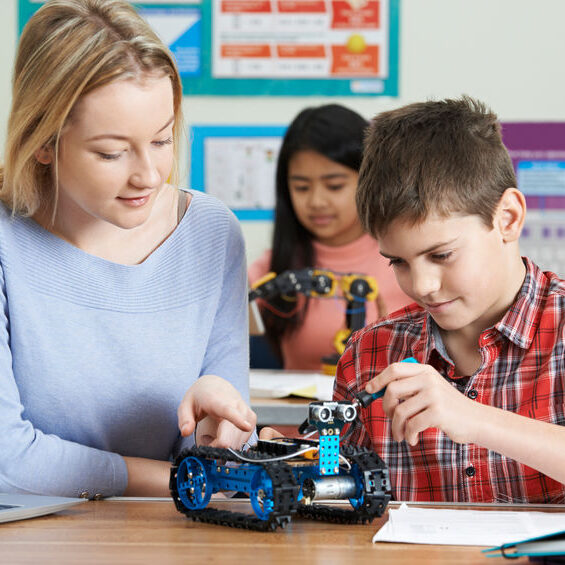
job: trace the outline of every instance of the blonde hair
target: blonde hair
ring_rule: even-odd
[[[148,73],[162,73],[170,78],[173,90],[174,112],[173,136],[175,151],[175,162],[171,176],[173,184],[178,183],[178,151],[182,125],[182,87],[180,77],[172,55],[155,33],[129,3],[121,0],[49,0],[32,17],[24,28],[19,44],[13,78],[12,106],[8,126],[4,166],[0,173],[0,199],[16,214],[31,216],[40,208],[49,207],[54,212],[57,196],[57,152],[60,135],[79,99],[95,89],[117,80],[138,78]],[[36,158],[37,150],[53,147],[54,165],[42,165]]]

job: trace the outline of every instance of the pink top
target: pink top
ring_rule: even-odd
[[[333,342],[338,329],[346,328],[345,317],[346,300],[334,297],[330,298],[311,298],[303,325],[294,332],[284,338],[281,345],[284,361],[284,368],[291,370],[306,370],[321,371],[321,357],[335,353]],[[360,273],[374,277],[377,281],[381,297],[384,301],[388,314],[412,302],[399,288],[392,268],[388,264],[388,260],[379,254],[377,241],[366,234],[353,242],[342,246],[332,247],[314,242],[314,249],[317,260],[315,267],[322,269],[326,269],[340,273]],[[270,249],[248,267],[248,275],[251,284],[269,272],[271,253]],[[377,308],[374,302],[367,303],[366,324],[377,320]]]

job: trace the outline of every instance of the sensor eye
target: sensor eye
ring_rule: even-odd
[[[357,415],[357,412],[355,407],[351,405],[338,405],[336,408],[336,418],[340,419],[346,422],[354,421]]]
[[[320,422],[325,423],[331,420],[332,416],[332,412],[329,407],[323,406],[315,406],[312,411],[312,415],[314,419]]]

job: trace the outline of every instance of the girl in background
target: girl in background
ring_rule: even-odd
[[[410,299],[400,290],[388,261],[380,255],[377,242],[363,231],[356,211],[355,196],[363,146],[364,133],[368,123],[357,113],[341,105],[332,104],[302,110],[291,123],[284,137],[277,163],[275,220],[272,247],[249,267],[248,274],[251,285],[268,273],[312,267],[343,273],[358,273],[375,277],[379,290],[376,302],[366,302],[366,324],[407,304]],[[298,370],[320,370],[321,358],[336,352],[333,343],[337,331],[345,326],[345,301],[320,298],[306,299],[298,294],[296,303],[277,297],[261,308],[269,341],[282,361],[285,369]]]

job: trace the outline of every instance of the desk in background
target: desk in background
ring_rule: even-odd
[[[297,428],[308,416],[308,404],[318,398],[331,400],[333,387],[333,377],[309,371],[258,370],[251,370],[250,375],[251,406],[257,415],[259,426],[274,426],[283,431],[296,433]],[[297,394],[302,396],[292,396],[292,392]]]
[[[279,427],[291,427],[295,429],[308,417],[308,404],[313,400],[309,399],[294,397],[288,397],[275,399],[267,398],[251,398],[251,407],[257,416],[257,422],[259,426],[263,426],[267,425]]]
[[[306,565],[330,564],[413,565],[493,565],[497,563],[503,565],[506,561],[488,559],[475,547],[371,543],[372,536],[387,519],[387,514],[367,525],[341,525],[293,518],[292,522],[286,529],[275,532],[255,532],[199,523],[187,519],[176,510],[172,501],[151,500],[135,501],[116,499],[90,502],[53,515],[0,525],[0,563],[15,565],[23,563],[47,565],[86,564],[156,564],[161,565],[215,563],[244,565],[248,563],[271,564],[300,563]],[[212,502],[214,506],[249,512],[249,502],[228,500]],[[512,561],[515,565],[528,563],[526,558]]]

